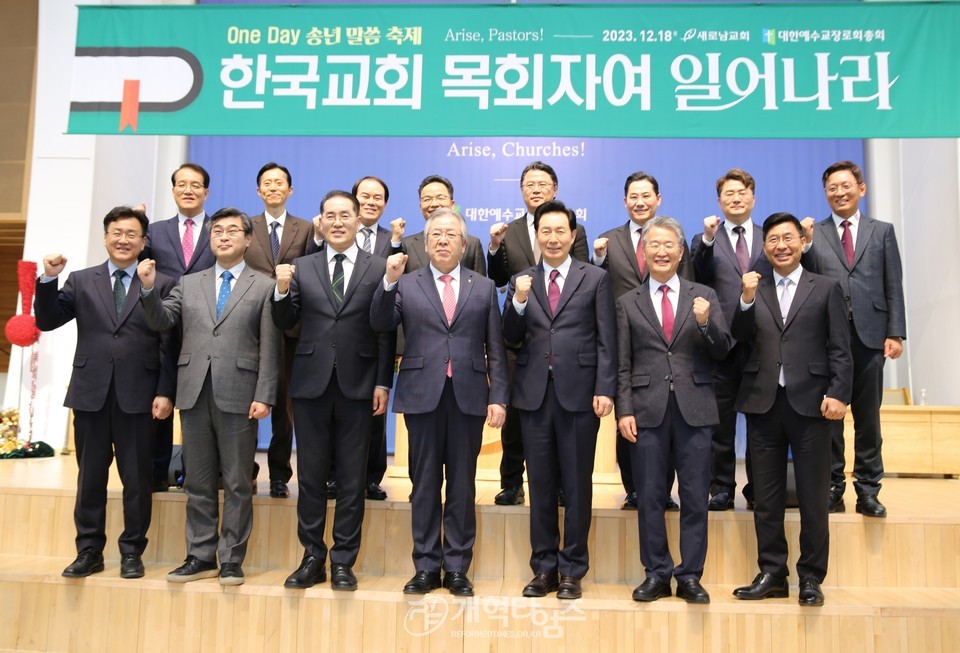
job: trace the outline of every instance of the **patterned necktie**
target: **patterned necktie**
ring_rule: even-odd
[[[217,319],[219,319],[231,292],[231,281],[234,277],[230,271],[224,271],[221,276],[222,280],[217,301]]]
[[[442,306],[449,326],[452,322],[456,307],[456,299],[452,284],[453,277],[448,274],[442,274],[439,278],[444,284],[442,295]],[[452,377],[452,359],[448,358],[446,377]]]
[[[736,256],[741,269],[741,273],[745,273],[749,271],[750,259],[746,241],[745,230],[743,226],[739,225],[733,228],[733,232],[737,234],[736,252]]]
[[[184,231],[181,243],[185,266],[189,266],[193,256],[195,247],[194,242],[194,234],[193,229],[195,224],[192,218],[187,218],[184,223]]]
[[[342,305],[344,296],[344,276],[343,261],[346,257],[343,253],[338,253],[334,255],[335,262],[332,281],[332,288],[337,309]]]
[[[843,229],[843,232],[841,238],[841,242],[846,258],[849,267],[852,267],[854,256],[854,248],[852,240],[852,235],[849,220],[843,220],[841,224]]]
[[[792,283],[789,278],[783,278],[779,284],[782,288],[780,296],[780,308],[782,320],[785,323],[791,304],[792,299],[791,296],[791,289]]]
[[[122,312],[126,296],[126,290],[123,282],[123,278],[125,274],[124,270],[118,269],[112,274],[115,279],[113,287],[116,317],[117,315],[118,319]]]
[[[363,234],[363,240],[362,247],[363,251],[368,253],[372,253],[372,231],[369,227],[365,227],[360,230]]]
[[[643,248],[642,229],[638,228],[636,231],[638,235],[638,238],[636,250],[636,257],[641,279],[646,276],[646,263]]]
[[[278,235],[278,229],[280,225],[279,221],[275,220],[271,223],[271,231],[270,236],[273,258],[274,263],[279,263],[279,259],[280,243]]]
[[[658,289],[662,294],[661,306],[662,320],[662,326],[668,345],[672,339],[672,334],[674,327],[674,313],[673,306],[668,295],[669,289],[668,285],[664,284]]]
[[[548,299],[551,310],[551,314],[555,316],[561,293],[557,280],[559,274],[559,270],[552,270],[550,274],[550,279],[548,289]]]

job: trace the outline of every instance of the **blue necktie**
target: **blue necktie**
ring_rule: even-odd
[[[231,285],[230,281],[234,277],[230,271],[224,271],[221,276],[222,280],[218,296],[217,305],[217,318],[219,319],[231,292]]]
[[[271,230],[270,237],[274,263],[279,263],[278,256],[279,258],[280,244],[277,232],[280,222],[275,220],[271,224]]]

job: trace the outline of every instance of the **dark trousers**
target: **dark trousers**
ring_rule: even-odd
[[[883,389],[883,367],[885,361],[882,350],[869,348],[860,340],[851,321],[851,349],[854,371],[851,404],[855,435],[854,488],[859,496],[876,496],[879,492],[883,475],[882,448],[880,413]],[[845,486],[844,466],[845,462],[844,421],[830,421],[832,445],[831,486],[842,490]]]
[[[369,443],[364,475],[366,484],[374,483],[379,485],[383,480],[387,467],[386,432],[386,413],[380,415],[372,416],[369,422],[370,426],[368,435]],[[327,479],[340,483],[341,477],[337,472],[336,456],[330,455],[330,472]],[[337,446],[335,441],[332,446]]]
[[[174,413],[165,419],[153,421],[152,475],[153,482],[170,481],[170,467],[172,456],[174,424]]]
[[[701,578],[706,555],[708,515],[707,505],[709,496],[711,427],[692,427],[685,423],[673,393],[670,393],[663,421],[659,426],[652,428],[638,428],[637,443],[631,444],[631,451],[635,482],[638,494],[638,523],[641,561],[648,576],[667,583],[673,575],[680,581]],[[680,516],[680,542],[681,564],[675,567],[668,545],[665,518],[666,477],[664,472],[672,456],[676,466],[681,509]]]
[[[501,488],[517,487],[522,485],[524,469],[524,455],[522,429],[519,410],[507,405],[505,422],[501,430],[501,438],[502,454],[500,468]],[[516,365],[517,353],[515,349],[507,348],[507,363],[509,387],[512,388]]]
[[[293,413],[289,390],[297,339],[284,333],[281,336],[280,356],[281,362],[275,404],[271,413],[272,434],[268,450],[268,464],[270,480],[288,482],[292,476],[291,460],[293,439]]]
[[[734,407],[741,382],[743,366],[748,358],[749,348],[741,343],[737,343],[726,359],[716,364],[714,374],[714,385],[720,421],[714,428],[712,438],[712,456],[710,493],[714,495],[725,491],[733,494],[736,487],[736,435],[737,413]],[[748,501],[753,501],[752,474],[750,463],[749,437],[745,455],[747,483],[742,490],[743,495]]]
[[[437,408],[430,413],[404,414],[408,435],[410,477],[413,485],[410,498],[413,536],[413,560],[416,570],[438,572],[442,569],[448,572],[467,572],[472,562],[476,531],[475,501],[476,497],[475,476],[485,417],[464,414],[457,405],[451,380],[447,379]],[[446,478],[445,502],[441,503],[441,489]]]
[[[370,399],[358,400],[344,397],[334,373],[323,396],[315,399],[293,399],[293,410],[298,432],[298,536],[307,553],[325,561],[328,549],[324,541],[327,507],[326,488],[331,460],[335,457],[340,475],[333,527],[333,545],[330,551],[330,563],[354,566],[359,551],[364,510],[364,469],[366,464],[372,407]]]
[[[110,467],[115,454],[123,489],[122,497],[124,528],[118,541],[121,554],[131,553],[142,554],[147,544],[147,533],[151,519],[152,497],[152,481],[153,421],[150,412],[131,414],[122,412],[117,401],[112,381],[103,408],[96,412],[74,411],[75,440],[78,466],[77,494],[75,503],[74,518],[77,533],[76,544],[78,553],[88,548],[102,553],[106,542],[105,526],[106,522],[107,487]]]
[[[754,519],[758,546],[758,564],[761,571],[784,579],[788,574],[787,562],[788,549],[784,531],[788,446],[792,453],[801,521],[800,548],[797,571],[800,578],[813,577],[821,583],[826,575],[829,547],[829,528],[828,523],[830,434],[826,418],[799,415],[789,404],[784,388],[780,387],[773,408],[765,414],[747,415],[752,458],[755,499]]]
[[[592,514],[592,480],[599,420],[592,411],[571,412],[564,409],[556,396],[552,378],[547,384],[543,403],[539,409],[532,411],[520,411],[529,485],[530,509],[531,568],[536,575],[555,572],[579,579],[586,575],[589,568],[588,539]],[[563,546],[561,550],[557,501],[558,485],[563,488],[565,501]]]

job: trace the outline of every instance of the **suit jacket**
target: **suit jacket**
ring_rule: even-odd
[[[642,283],[646,282],[649,274],[641,275],[636,256],[636,250],[632,242],[631,233],[633,222],[629,222],[600,235],[604,238],[608,238],[607,255],[601,267],[609,273],[611,279],[614,297],[618,298],[624,294],[639,287]],[[682,253],[678,272],[679,278],[694,282],[694,271],[689,250],[685,241],[682,245]]]
[[[519,315],[513,305],[516,274],[510,283],[503,318],[504,338],[509,346],[519,348],[510,404],[520,410],[537,410],[544,401],[551,359],[556,393],[562,406],[569,411],[592,411],[594,395],[615,397],[617,365],[615,309],[608,274],[587,261],[572,260],[561,294],[555,315],[551,315],[542,263],[518,274],[533,276],[532,286],[523,315]]]
[[[43,331],[51,331],[74,319],[77,323],[77,341],[72,373],[64,405],[75,410],[94,412],[103,408],[112,381],[119,406],[124,413],[150,413],[155,396],[174,397],[176,389],[175,373],[177,352],[170,346],[170,336],[158,334],[149,328],[138,300],[141,285],[138,277],[134,273],[120,317],[116,316],[111,277],[106,262],[70,274],[62,290],[58,290],[58,281],[43,283],[37,280],[34,307],[38,327]],[[176,282],[166,275],[157,275],[155,294],[163,296],[169,293]]]
[[[452,381],[455,398],[461,411],[467,415],[485,416],[489,404],[506,404],[508,397],[505,352],[501,330],[499,305],[495,284],[481,274],[461,266],[459,295],[452,323],[448,325],[440,295],[429,267],[404,274],[392,290],[384,290],[382,281],[378,284],[370,309],[371,326],[378,331],[388,331],[402,324],[406,337],[406,348],[399,367],[393,407],[395,412],[412,414],[427,413],[437,409],[446,380],[447,362],[452,361]]]
[[[278,328],[286,330],[299,323],[303,326],[295,352],[291,381],[291,398],[319,398],[325,393],[332,375],[336,373],[339,386],[344,395],[352,399],[370,399],[375,386],[392,387],[395,343],[395,332],[376,333],[370,325],[370,308],[375,290],[384,278],[386,263],[384,258],[360,250],[340,307],[336,307],[331,284],[327,254],[331,249],[325,248],[322,252],[295,260],[296,270],[287,296],[273,303],[273,318]]]
[[[703,233],[696,234],[692,242],[692,257],[693,267],[697,282],[712,287],[717,294],[727,325],[731,324],[742,293],[742,277],[745,272],[752,271],[758,272],[762,278],[772,276],[773,270],[771,264],[764,254],[764,244],[761,226],[753,223],[753,235],[749,267],[747,271],[741,271],[735,248],[725,227],[721,226],[718,230],[712,246],[703,245]]]
[[[802,263],[806,269],[838,280],[858,337],[868,347],[881,350],[887,337],[906,338],[905,311],[902,281],[902,267],[895,232],[891,224],[871,219],[861,214],[859,225],[853,265],[849,267],[832,216],[815,224],[813,247],[803,256]]]
[[[430,261],[425,249],[424,236],[422,231],[402,239],[400,250],[409,256],[404,271],[406,273],[429,267]],[[486,265],[483,253],[483,246],[477,237],[468,235],[465,249],[460,263],[464,267],[485,276],[486,272]]]
[[[752,352],[744,368],[739,393],[736,400],[736,411],[746,413],[765,413],[772,407],[778,390],[781,365],[784,373],[786,394],[791,407],[799,414],[811,417],[820,417],[822,399],[826,396],[850,403],[853,371],[850,349],[850,332],[842,291],[836,280],[804,270],[794,294],[787,319],[783,322],[773,276],[760,278],[754,305],[744,312],[738,304],[732,325],[732,332],[737,341],[752,343]]]
[[[710,287],[680,279],[679,294],[674,305],[675,321],[671,339],[668,343],[650,297],[649,281],[617,299],[617,329],[619,358],[616,409],[617,416],[634,415],[639,428],[654,428],[663,422],[672,385],[679,410],[688,426],[708,426],[720,422],[713,386],[714,361],[723,360],[733,344],[716,294]],[[701,332],[692,309],[695,297],[702,297],[712,304],[706,330]]]
[[[139,260],[150,258],[156,261],[156,271],[178,280],[184,275],[213,267],[216,261],[210,246],[209,231],[209,215],[205,214],[202,224],[194,227],[200,229],[198,241],[192,258],[189,265],[185,265],[183,255],[177,215],[169,219],[154,222],[149,225],[147,242]]]
[[[309,221],[287,214],[281,236],[278,260],[274,262],[268,224],[266,216],[262,213],[251,218],[253,225],[253,237],[244,257],[245,262],[256,270],[275,279],[275,268],[277,264],[292,262],[306,253],[308,242],[313,240],[314,229],[313,224]]]
[[[215,267],[184,277],[163,300],[155,291],[141,298],[148,325],[159,332],[181,324],[182,340],[178,363],[177,407],[182,410],[193,408],[209,372],[216,406],[223,412],[247,414],[253,400],[272,406],[275,400],[279,368],[279,333],[272,321],[270,301],[274,290],[274,281],[247,265],[235,282],[220,317],[216,317],[217,292]]]
[[[528,213],[510,222],[505,232],[500,248],[493,254],[487,253],[488,276],[493,279],[498,287],[506,286],[513,275],[537,264],[535,259],[527,225]],[[575,260],[590,261],[589,248],[585,228],[578,224],[575,239],[570,254]]]

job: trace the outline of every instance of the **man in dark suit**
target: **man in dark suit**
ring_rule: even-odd
[[[541,256],[533,225],[533,218],[537,207],[555,198],[558,188],[558,178],[553,168],[546,163],[535,161],[525,167],[521,175],[520,188],[527,213],[509,223],[497,223],[490,227],[490,242],[487,252],[488,274],[498,286],[505,286],[512,276],[540,263]],[[496,505],[518,505],[524,502],[525,495],[523,487],[524,460],[523,441],[519,413],[515,407],[508,406],[506,420],[501,432],[502,457],[500,466],[501,490],[495,497]],[[590,261],[585,229],[578,223],[575,240],[570,252],[573,258],[583,261]],[[511,385],[516,366],[516,351],[508,347],[508,373]]]
[[[709,595],[700,583],[707,549],[707,502],[710,473],[710,439],[718,417],[713,385],[713,362],[725,359],[732,343],[715,291],[707,287],[681,279],[677,273],[685,242],[681,225],[671,218],[657,217],[646,224],[643,231],[643,249],[649,274],[648,282],[617,299],[617,327],[619,360],[617,405],[618,427],[622,438],[628,441],[638,496],[638,519],[641,559],[646,571],[646,580],[633,591],[633,600],[647,602],[671,595],[671,576],[677,579],[677,596],[691,603],[709,603]],[[666,469],[671,460],[675,462],[681,499],[680,532],[681,563],[675,567],[668,548],[664,504]]]
[[[755,496],[754,520],[757,538],[759,573],[750,585],[736,589],[734,595],[742,599],[759,599],[788,596],[787,569],[788,548],[784,532],[787,450],[792,452],[801,520],[800,549],[797,565],[800,605],[821,606],[824,600],[820,585],[826,575],[829,549],[828,506],[830,463],[830,422],[843,420],[851,390],[853,367],[849,345],[850,333],[841,286],[836,280],[809,272],[799,266],[805,241],[799,220],[787,213],[779,213],[769,216],[763,225],[764,251],[773,268],[773,274],[765,277],[753,270],[744,275],[742,295],[731,328],[738,341],[752,344],[735,407],[747,415]]]
[[[205,213],[204,206],[209,192],[210,176],[204,168],[194,163],[184,163],[171,174],[172,194],[179,213],[171,218],[151,223],[147,233],[147,241],[140,258],[155,259],[157,272],[178,281],[183,275],[206,269],[214,265],[215,259],[209,243],[208,218]],[[173,441],[173,414],[165,419],[157,421],[154,438],[153,491],[161,492],[169,490],[169,474]],[[170,335],[172,350],[180,351],[180,334],[173,330]]]
[[[543,596],[555,590],[560,599],[581,598],[581,580],[589,568],[588,538],[592,513],[592,476],[600,418],[612,412],[616,383],[616,331],[613,298],[607,274],[591,264],[570,257],[577,226],[575,213],[556,199],[538,206],[534,220],[542,261],[511,279],[503,318],[505,343],[519,349],[510,401],[520,412],[530,494],[531,567],[535,575],[523,590],[524,596]],[[563,548],[560,544],[557,502],[558,484],[563,486],[565,503]]]
[[[693,263],[697,282],[712,287],[717,294],[726,323],[730,324],[740,299],[743,274],[752,271],[768,277],[773,269],[763,253],[763,237],[761,227],[750,219],[755,203],[755,179],[748,173],[734,167],[716,181],[718,202],[723,218],[713,215],[704,219],[704,231],[693,238]],[[749,344],[735,343],[726,359],[716,365],[714,375],[716,397],[720,420],[714,430],[712,441],[712,475],[708,508],[713,512],[733,509],[736,483],[736,433],[737,413],[734,407],[739,388],[743,367],[749,354]],[[747,483],[742,490],[749,509],[753,504],[749,449],[746,455]]]
[[[370,307],[374,292],[385,275],[385,259],[359,249],[357,242],[359,204],[356,197],[344,191],[330,191],[322,201],[320,217],[325,237],[324,251],[277,267],[277,284],[273,302],[274,321],[282,331],[301,325],[301,335],[291,381],[295,423],[298,428],[298,534],[306,552],[298,569],[286,580],[285,587],[305,589],[325,580],[326,545],[324,540],[327,506],[326,485],[332,459],[336,457],[339,482],[331,553],[331,582],[334,590],[355,590],[358,582],[352,570],[359,551],[364,510],[364,481],[372,416],[385,413],[393,374],[394,334],[378,334],[370,327]]]
[[[662,200],[657,179],[641,170],[628,176],[624,185],[624,204],[628,217],[628,223],[608,231],[594,241],[594,264],[602,267],[609,273],[615,299],[638,287],[647,280],[649,274],[643,254],[641,233],[643,226],[655,217]],[[620,509],[637,509],[637,493],[633,483],[632,463],[627,440],[617,437],[616,456],[626,497]],[[690,281],[694,281],[694,274],[687,246],[684,240],[678,271],[680,278]],[[675,477],[673,465],[666,467],[666,510],[677,511],[679,507],[670,495]]]
[[[279,362],[279,334],[270,315],[274,280],[251,269],[243,259],[252,237],[252,224],[247,215],[228,207],[210,217],[210,241],[216,257],[215,267],[184,277],[165,299],[154,292],[155,261],[146,258],[137,268],[142,281],[141,300],[149,327],[159,331],[181,326],[182,344],[178,360],[177,405],[182,419],[184,459],[187,471],[184,488],[187,496],[186,519],[187,557],[183,565],[166,575],[169,582],[184,582],[217,576],[221,585],[240,585],[244,580],[242,565],[253,523],[252,480],[258,420],[267,416],[275,399]],[[219,530],[218,477],[221,473],[224,491],[222,523]]]
[[[276,265],[290,263],[305,254],[313,235],[312,222],[287,214],[286,203],[293,192],[292,177],[288,169],[275,162],[270,162],[261,167],[257,175],[257,192],[264,204],[264,212],[252,217],[253,237],[244,257],[250,268],[274,278]],[[292,475],[291,460],[293,437],[292,408],[290,398],[290,381],[299,330],[292,329],[281,334],[281,363],[275,408],[271,413],[272,434],[268,450],[268,463],[270,482],[269,492],[272,498],[289,498],[288,483]]]
[[[505,357],[496,287],[490,280],[460,264],[467,238],[466,223],[458,213],[441,207],[427,219],[424,235],[429,266],[401,276],[408,256],[399,252],[388,259],[383,283],[378,286],[371,307],[371,325],[378,331],[389,331],[402,323],[407,335],[406,349],[398,372],[394,410],[404,415],[409,437],[409,460],[412,485],[411,506],[415,576],[404,586],[404,594],[423,594],[441,586],[440,569],[445,571],[442,583],[455,596],[472,596],[473,586],[466,574],[472,561],[476,530],[475,503],[475,477],[484,421],[494,428],[502,426],[507,396]],[[441,504],[441,489],[446,478],[445,504]]]
[[[108,473],[115,454],[123,486],[124,529],[119,538],[122,578],[138,578],[144,575],[142,560],[151,518],[151,485],[153,420],[170,416],[175,388],[175,354],[168,340],[148,328],[138,301],[140,281],[136,273],[137,258],[143,248],[149,222],[142,211],[117,206],[104,217],[104,244],[108,254],[108,262],[72,273],[59,292],[57,279],[68,260],[58,253],[44,257],[44,273],[37,282],[34,306],[37,325],[43,332],[53,330],[76,318],[77,342],[72,374],[64,405],[73,409],[78,469],[77,492],[74,515],[78,556],[61,574],[75,579],[103,571]],[[157,280],[157,294],[166,295],[176,282],[162,275]]]
[[[811,244],[803,257],[803,265],[811,271],[839,280],[846,301],[854,369],[851,402],[855,434],[854,488],[857,494],[856,512],[871,517],[886,517],[886,510],[878,498],[883,473],[880,411],[883,389],[883,370],[885,358],[898,359],[902,353],[906,333],[901,261],[894,228],[891,224],[875,220],[861,214],[858,204],[867,191],[860,167],[849,161],[842,161],[827,167],[822,176],[826,197],[834,213],[814,226],[812,217],[803,221],[807,241]],[[830,512],[844,512],[844,424],[840,421],[831,424],[833,454],[831,473]]]

